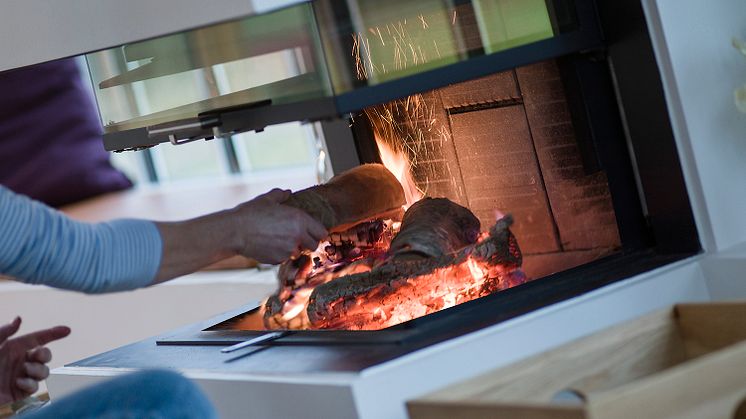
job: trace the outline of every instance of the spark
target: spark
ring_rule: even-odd
[[[422,24],[423,28],[423,29],[427,29],[429,26],[425,19],[425,18],[423,14],[421,14],[418,16]]]
[[[355,65],[356,75],[359,80],[363,80],[367,79],[367,75],[365,67],[362,62],[360,56],[360,38],[358,34],[352,34],[353,40],[352,54],[355,60]]]
[[[368,61],[369,67],[370,65],[371,73],[374,74],[380,72],[377,67],[372,58],[372,53],[369,42],[369,40],[366,36],[365,41],[365,43]]]
[[[396,33],[396,35],[398,35],[400,39],[403,39],[403,28],[401,24],[401,22],[399,22],[399,28],[397,29],[396,25],[393,25],[393,28]]]

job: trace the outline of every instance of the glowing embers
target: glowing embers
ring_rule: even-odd
[[[303,254],[282,264],[278,273],[280,285],[278,292],[269,297],[264,306],[264,326],[269,329],[305,329],[314,328],[310,321],[306,310],[310,296],[316,287],[346,275],[370,271],[376,262],[384,259],[396,230],[400,223],[389,220],[376,220],[362,223],[343,233],[332,233],[328,241],[321,243],[315,252]]]
[[[474,299],[521,283],[526,280],[521,270],[521,255],[517,243],[508,228],[512,222],[509,216],[500,220],[486,233],[480,233],[480,224],[470,211],[446,199],[426,198],[413,205],[405,215],[398,232],[397,223],[379,220],[363,223],[345,234],[335,235],[315,252],[286,263],[280,271],[281,289],[265,303],[265,320],[266,328],[374,330],[387,327]]]
[[[526,278],[520,268],[521,258],[517,244],[508,229],[512,219],[504,218],[496,223],[488,234],[481,235],[478,241],[459,250],[439,257],[419,256],[407,252],[390,254],[387,260],[370,271],[338,278],[315,289],[310,298],[307,311],[312,327],[323,329],[375,330],[391,326],[469,301],[525,282]]]

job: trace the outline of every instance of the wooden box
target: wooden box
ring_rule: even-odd
[[[454,385],[408,403],[411,419],[465,418],[586,419],[746,418],[746,303],[712,303],[708,304],[684,304],[613,327],[520,362]]]

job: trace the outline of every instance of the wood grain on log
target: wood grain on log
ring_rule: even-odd
[[[393,174],[381,164],[364,164],[333,177],[329,182],[296,192],[284,203],[304,210],[323,224],[331,232],[344,231],[360,222],[378,218],[400,218],[403,212],[402,207],[406,202],[402,186]]]

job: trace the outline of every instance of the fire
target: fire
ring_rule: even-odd
[[[284,264],[280,271],[281,290],[265,302],[264,324],[269,329],[318,329],[373,330],[385,328],[470,301],[525,282],[526,278],[520,268],[522,259],[515,239],[507,228],[513,220],[496,210],[497,223],[488,231],[482,232],[476,240],[470,239],[470,245],[440,258],[400,259],[389,251],[392,240],[400,230],[401,222],[394,220],[379,220],[367,221],[320,244],[316,250]],[[428,147],[450,141],[450,134],[422,94],[416,94],[408,97],[365,109],[364,113],[371,125],[382,163],[399,180],[406,198],[405,211],[426,196],[428,180],[422,178],[419,186],[415,178],[423,177],[417,159],[428,160]],[[392,71],[406,69],[408,65],[417,65],[428,61],[422,47],[406,32],[406,19],[403,24],[386,28],[386,41],[379,27],[368,30],[383,47],[389,46]],[[370,39],[363,33],[354,33],[352,55],[355,60],[358,79],[364,80],[387,73],[385,63],[375,61]],[[379,284],[351,294],[335,288],[347,284]],[[375,238],[368,242],[355,240],[361,228],[370,228],[375,223],[376,235],[362,235]],[[429,28],[428,17],[420,15],[421,30]],[[432,39],[435,53],[431,55],[441,57],[436,40]],[[322,298],[318,296],[320,290],[327,291]]]
[[[270,316],[265,316],[265,326],[270,329],[318,329],[375,330],[388,327],[448,308],[521,284],[527,280],[521,269],[521,256],[514,238],[508,229],[512,219],[507,217],[500,220],[487,232],[481,233],[475,243],[457,251],[439,258],[426,257],[398,259],[387,252],[394,234],[392,225],[372,244],[361,250],[362,256],[343,266],[321,262],[321,249],[313,253],[317,259],[313,266],[304,265],[312,258],[300,259],[297,271],[303,273],[280,292],[282,308],[274,311],[270,302],[265,303]],[[374,284],[350,294],[335,288],[342,284],[353,285],[366,283]],[[326,243],[319,248],[324,249],[331,244]]]
[[[410,160],[401,152],[397,152],[376,134],[375,137],[382,163],[387,169],[393,173],[402,185],[404,190],[407,203],[405,207],[405,211],[414,203],[422,199],[424,195],[415,182],[412,175]]]
[[[402,262],[389,252],[391,242],[401,229],[401,222],[393,220],[376,220],[364,222],[344,233],[335,233],[315,250],[283,265],[280,272],[281,290],[265,302],[264,326],[270,329],[318,329],[375,330],[388,327],[467,302],[522,283],[527,280],[521,269],[520,251],[508,227],[513,220],[496,210],[497,225],[489,231],[482,232],[473,244],[441,259],[424,259]],[[435,121],[429,115],[431,111],[419,94],[405,99],[366,109],[383,164],[401,183],[406,199],[405,211],[426,196],[412,175],[417,166],[416,160],[428,129],[441,137],[441,141],[449,141],[432,122],[424,128],[415,121]],[[357,278],[363,283],[373,280],[377,275],[382,284],[360,293],[318,303],[314,299],[315,294],[331,285],[346,283]],[[381,277],[381,272],[388,265],[394,265],[393,271]],[[493,231],[502,222],[503,230]],[[359,241],[358,237],[367,237],[369,241]]]
[[[381,259],[388,249],[392,238],[398,230],[400,223],[388,220],[364,223],[363,228],[359,225],[345,233],[334,233],[327,241],[321,242],[315,251],[304,254],[292,261],[284,263],[279,273],[282,282],[285,282],[279,295],[282,301],[282,307],[275,316],[265,316],[265,327],[272,329],[307,329],[312,327],[306,311],[311,294],[316,287],[343,276],[357,274],[370,271],[376,262]],[[372,242],[357,242],[352,250],[349,249],[353,242],[352,238],[359,231],[373,228],[369,226],[376,226],[377,236]],[[359,255],[346,257],[347,261],[334,259],[335,255],[329,255],[331,247],[344,247],[348,243],[349,254],[359,250]],[[268,307],[271,303],[271,298],[263,302],[262,307]]]
[[[352,302],[338,301],[331,305],[340,307],[344,306],[343,310],[332,309],[332,312],[343,314],[331,316],[323,322],[316,324],[316,328],[354,330],[377,330],[389,327],[470,301],[525,282],[526,278],[520,269],[512,270],[504,270],[470,255],[462,262],[436,269],[430,273],[408,278],[399,283],[394,293],[387,295],[385,290],[377,288],[363,295],[357,296]]]

